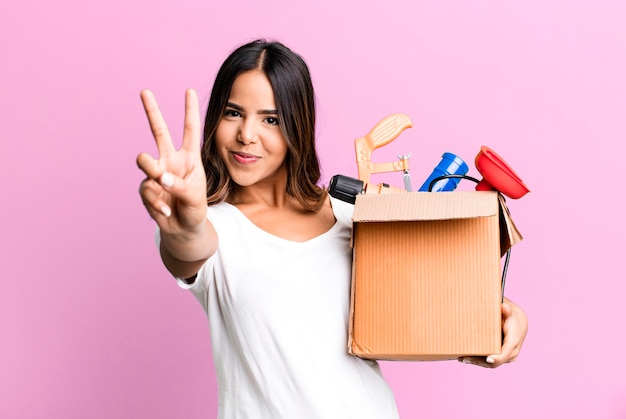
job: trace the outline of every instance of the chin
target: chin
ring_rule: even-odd
[[[241,187],[245,187],[252,186],[258,183],[263,180],[255,176],[251,176],[239,175],[235,174],[235,176],[231,175],[231,179],[237,186]]]

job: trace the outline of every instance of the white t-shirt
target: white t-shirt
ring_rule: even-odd
[[[352,255],[350,245],[352,205],[331,198],[336,223],[329,231],[306,242],[294,242],[277,237],[259,228],[234,206],[222,203],[208,207],[207,215],[218,233],[219,245],[217,252],[200,270],[196,280],[191,286],[179,281],[180,286],[191,290],[202,305],[208,317],[219,392],[219,418],[287,418],[291,419],[322,418],[369,418],[382,419],[398,417],[393,394],[383,378],[377,363],[350,356],[347,351],[348,340],[347,335]]]

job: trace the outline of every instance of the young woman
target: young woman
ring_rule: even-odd
[[[187,90],[184,132],[181,149],[176,150],[151,91],[140,93],[160,156],[156,160],[142,152],[136,162],[146,176],[139,189],[144,205],[159,227],[158,242],[163,263],[183,288],[190,289],[202,305],[208,317],[219,390],[219,414],[221,418],[397,418],[394,396],[382,377],[377,363],[350,356],[347,351],[347,330],[351,265],[350,235],[352,206],[332,198],[319,186],[320,170],[315,145],[315,116],[314,95],[309,70],[301,57],[280,43],[257,41],[239,47],[225,60],[216,78],[206,114],[202,146],[197,93]],[[515,360],[527,331],[525,313],[508,300],[503,306],[504,345],[502,353],[485,359],[469,358],[464,361],[492,367]]]

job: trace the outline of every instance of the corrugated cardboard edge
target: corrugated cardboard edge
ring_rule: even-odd
[[[351,355],[357,355],[352,352],[353,343],[354,319],[355,284],[356,286],[355,275],[355,254],[353,251],[352,271],[351,282],[350,297],[350,301],[348,329],[348,353]],[[353,237],[351,237],[351,245],[352,243]]]

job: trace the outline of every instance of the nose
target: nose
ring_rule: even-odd
[[[248,120],[244,120],[241,124],[238,133],[237,139],[241,144],[247,145],[252,143],[256,143],[258,139],[256,130],[253,121]]]

